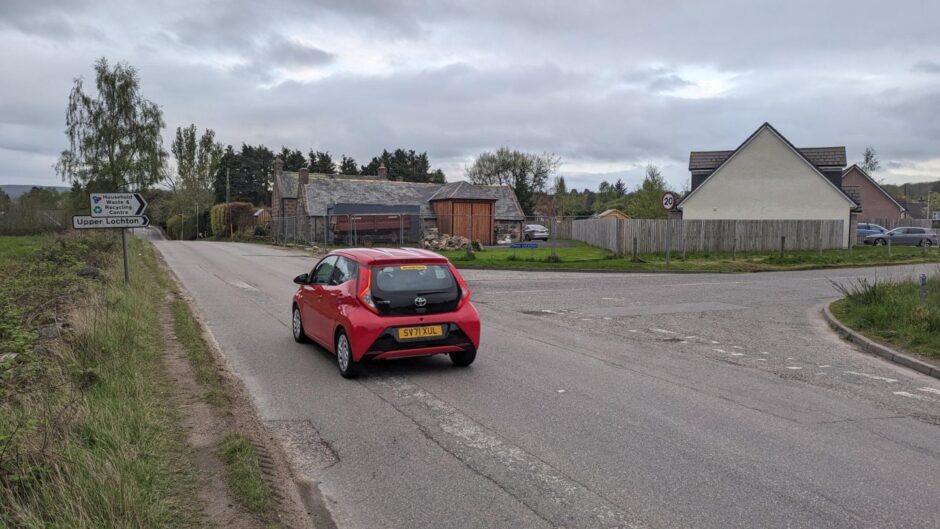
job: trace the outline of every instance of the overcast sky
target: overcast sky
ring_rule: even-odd
[[[622,177],[633,188],[648,161],[659,165],[670,183],[679,190],[688,180],[687,162],[690,149],[733,149],[766,120],[798,146],[846,145],[850,163],[859,160],[866,145],[875,146],[885,167],[877,176],[891,183],[940,179],[940,1],[577,1],[293,0],[270,5],[263,1],[132,0],[0,0],[0,184],[57,184],[52,165],[65,145],[64,113],[73,77],[93,81],[93,60],[125,61],[139,69],[144,96],[163,107],[167,151],[174,128],[190,124],[214,129],[222,143],[326,150],[365,162],[384,148],[404,147],[428,152],[433,163],[455,181],[477,153],[501,146],[560,155],[569,186],[596,188],[601,179]]]

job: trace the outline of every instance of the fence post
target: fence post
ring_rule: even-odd
[[[737,236],[736,234],[733,238],[732,245],[732,261],[736,261],[736,250],[737,240]]]
[[[680,220],[680,231],[681,233],[680,237],[682,241],[682,260],[686,261],[687,238],[686,229],[686,224],[684,220]]]
[[[667,212],[666,225],[666,266],[669,266],[670,262],[671,231],[670,218],[671,217]]]
[[[785,247],[785,242],[786,238],[784,234],[781,238],[779,254],[779,258],[783,259]]]
[[[632,261],[634,262],[638,262],[638,244],[637,237],[634,236],[632,242]]]
[[[889,235],[887,238],[887,243],[888,257],[891,257],[891,246],[892,246],[891,242],[891,238]]]
[[[822,225],[820,221],[817,225],[818,226],[817,231],[818,236],[817,239],[818,251],[817,253],[820,258],[822,255],[823,244],[822,235]]]

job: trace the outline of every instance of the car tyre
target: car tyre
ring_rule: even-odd
[[[931,247],[933,244],[932,240],[928,239],[924,239],[921,244],[922,246]]]
[[[341,375],[345,378],[350,379],[357,377],[359,373],[360,363],[353,361],[351,346],[349,339],[345,331],[341,330],[337,333],[335,348],[336,353],[337,365]]]
[[[875,241],[875,245],[883,246],[887,244],[887,241],[884,239],[880,239],[880,238]]]
[[[453,364],[458,367],[466,367],[470,365],[474,362],[476,354],[475,348],[471,348],[466,350],[458,352],[454,352],[448,353]]]
[[[531,239],[530,235],[526,234],[524,236],[524,240],[526,241],[530,241]]]
[[[292,333],[294,340],[298,343],[309,343],[309,339],[304,331],[301,317],[299,307],[295,304],[292,309]]]

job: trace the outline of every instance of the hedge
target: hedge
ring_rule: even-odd
[[[226,204],[218,204],[212,207],[210,215],[212,232],[213,236],[218,237],[227,237],[231,235],[230,230],[230,226],[236,231],[253,230],[254,226],[254,215],[255,208],[251,203],[241,202],[233,202]]]
[[[166,234],[168,238],[175,240],[192,240],[196,239],[196,231],[197,223],[194,215],[187,215],[175,214],[170,216],[166,222]],[[210,220],[209,211],[200,212],[198,223],[198,227],[202,237],[207,237],[210,233]]]

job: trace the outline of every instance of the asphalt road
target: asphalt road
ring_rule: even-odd
[[[844,281],[857,276],[897,277],[913,274],[917,267],[740,275],[603,274],[466,271],[482,319],[484,338],[475,364],[469,369],[452,368],[447,357],[394,362],[370,367],[358,381],[342,380],[331,357],[314,346],[294,344],[290,334],[291,277],[311,269],[313,260],[296,252],[250,244],[154,241],[190,293],[236,373],[244,381],[265,423],[287,448],[297,472],[316,482],[339,528],[746,527],[940,527],[940,382],[862,353],[836,337],[819,318],[820,308],[837,296],[828,279]]]

